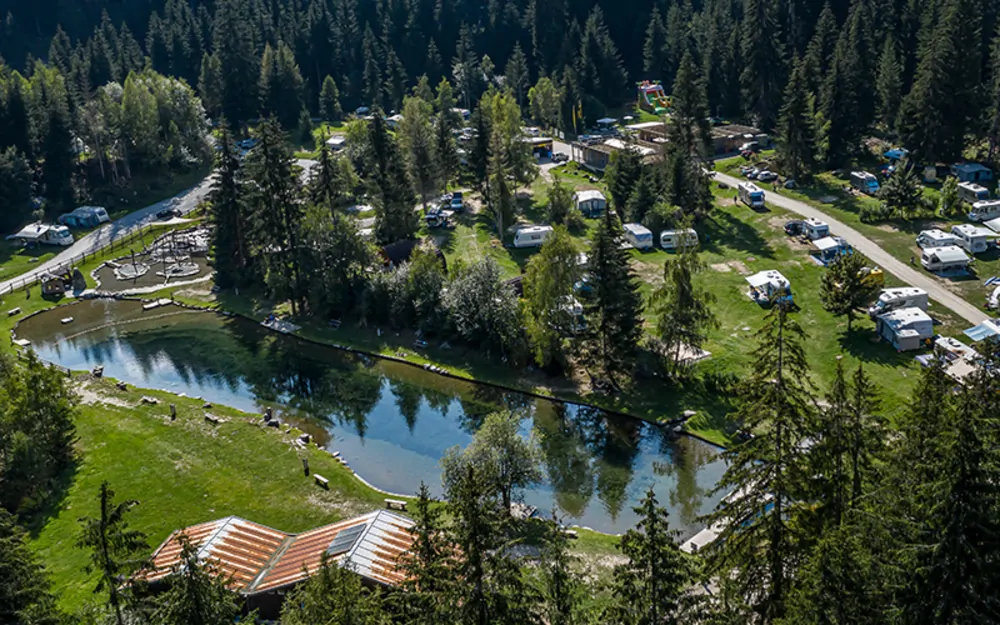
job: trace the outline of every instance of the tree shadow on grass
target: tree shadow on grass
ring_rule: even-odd
[[[863,363],[873,363],[888,366],[905,366],[914,358],[914,353],[896,351],[891,344],[883,340],[879,340],[874,331],[852,328],[850,332],[844,331],[838,338],[838,342],[843,352],[848,354]]]
[[[48,483],[45,498],[39,507],[31,512],[22,516],[20,521],[32,539],[37,538],[42,530],[50,520],[58,518],[63,512],[69,510],[67,503],[67,494],[75,479],[81,461],[78,457],[74,457],[67,466]]]
[[[706,223],[709,238],[703,244],[703,249],[716,254],[725,255],[722,245],[751,254],[759,258],[774,259],[774,252],[769,243],[756,228],[725,212],[717,211]]]

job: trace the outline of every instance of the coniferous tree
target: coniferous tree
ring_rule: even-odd
[[[373,118],[368,124],[368,149],[366,169],[367,179],[371,192],[376,199],[376,230],[378,241],[388,243],[413,237],[417,230],[419,217],[414,209],[412,191],[407,177],[406,170],[396,139],[389,135],[382,111],[376,107],[373,111]]]
[[[785,173],[790,179],[805,179],[810,176],[815,165],[815,148],[816,132],[813,124],[814,116],[807,87],[804,62],[796,61],[794,65],[785,93],[778,124],[778,149]]]
[[[658,319],[654,332],[662,343],[662,357],[667,373],[676,376],[685,362],[699,351],[707,339],[707,332],[718,323],[710,307],[715,297],[710,293],[694,287],[692,277],[704,267],[693,249],[683,248],[677,257],[666,261],[664,267],[664,285],[652,293],[650,305]]]
[[[612,206],[622,214],[627,214],[628,203],[638,184],[643,172],[642,154],[637,150],[631,149],[616,150],[611,156],[608,166],[605,171],[604,180],[610,194]]]
[[[381,54],[378,43],[369,25],[365,27],[362,52],[363,64],[363,86],[361,94],[366,107],[381,107],[382,103],[383,77],[382,65],[380,61]]]
[[[673,86],[671,121],[665,159],[666,175],[664,196],[667,202],[680,208],[688,216],[698,219],[711,209],[711,195],[708,184],[708,178],[704,173],[700,159],[709,155],[711,136],[708,120],[707,99],[703,83],[691,54],[687,52],[681,59]]]
[[[243,197],[250,221],[254,256],[262,258],[265,271],[265,281],[272,293],[291,302],[293,312],[297,312],[299,304],[304,294],[303,287],[304,276],[300,273],[298,240],[299,226],[303,212],[293,156],[287,144],[285,135],[276,119],[268,117],[258,128],[258,145],[247,155],[244,173],[250,183],[245,185]]]
[[[547,210],[548,222],[552,224],[557,224],[568,226],[575,209],[574,193],[573,188],[563,182],[560,178],[556,177],[548,190],[547,205]]]
[[[868,259],[858,252],[843,255],[829,265],[822,277],[820,295],[824,308],[835,316],[846,316],[848,334],[851,330],[851,326],[857,311],[868,306],[879,290],[879,285],[868,277]]]
[[[310,201],[315,204],[323,206],[332,211],[341,201],[349,195],[355,184],[355,176],[348,159],[335,157],[326,141],[321,141],[317,162],[312,169],[307,191]]]
[[[521,48],[520,43],[516,43],[513,51],[505,67],[504,78],[505,76],[505,86],[511,90],[519,107],[523,105],[523,99],[530,85],[530,74],[526,56]]]
[[[218,57],[213,54],[207,54],[202,57],[201,69],[198,82],[198,87],[206,112],[212,116],[220,114],[223,102],[222,98],[225,82],[221,65]]]
[[[906,160],[898,164],[894,173],[881,187],[878,196],[891,213],[903,219],[911,218],[923,205],[923,191],[918,179],[914,166],[910,161]]]
[[[942,216],[949,217],[962,212],[964,207],[961,202],[958,191],[958,180],[955,176],[950,176],[942,182],[938,209],[938,213]]]
[[[774,5],[771,0],[745,0],[744,17],[740,47],[743,66],[740,78],[743,94],[745,110],[761,128],[771,128],[777,116],[780,103],[781,88],[784,83],[784,53],[780,39]]]
[[[242,612],[242,600],[227,587],[227,577],[211,559],[201,560],[198,549],[183,534],[180,538],[181,550],[179,561],[169,579],[169,588],[157,597],[152,621],[160,625],[226,625],[232,623]]]
[[[990,62],[992,80],[989,86],[989,100],[992,104],[987,111],[989,116],[988,133],[990,144],[990,156],[993,158],[1000,143],[1000,23],[998,23],[996,35],[994,35]]]
[[[24,532],[16,525],[14,517],[4,508],[0,506],[0,622],[34,625],[57,625],[63,621],[57,609],[55,596],[50,592],[50,585],[45,573],[25,539]]]
[[[748,377],[742,382],[739,394],[743,400],[733,419],[752,435],[724,452],[728,466],[715,491],[730,493],[706,520],[722,525],[719,537],[709,548],[710,572],[731,578],[738,595],[753,615],[756,622],[773,623],[784,616],[786,598],[795,572],[796,542],[791,525],[798,514],[797,507],[803,499],[808,476],[803,459],[803,444],[809,434],[806,424],[810,422],[813,403],[808,368],[802,346],[804,332],[790,316],[787,303],[775,302],[758,334],[755,358]]]
[[[660,505],[651,487],[634,511],[639,517],[636,528],[628,530],[621,538],[618,547],[628,561],[614,568],[614,606],[612,610],[616,623],[679,623],[685,607],[685,596],[693,576],[691,566],[676,543],[677,532],[670,529],[667,511]]]
[[[561,96],[556,86],[549,77],[542,76],[534,86],[529,89],[528,94],[529,105],[531,117],[542,126],[554,128],[559,124],[560,113],[559,112]]]
[[[435,95],[431,87],[428,76],[425,74],[418,79],[417,85],[413,89],[413,95],[432,107],[435,102]]]
[[[654,80],[661,80],[665,78],[664,71],[666,64],[665,52],[667,33],[658,7],[654,6],[650,15],[645,35],[643,50],[643,69],[646,78]]]
[[[261,70],[259,84],[260,108],[264,115],[274,115],[284,130],[290,130],[296,127],[303,104],[304,82],[291,50],[284,42],[279,41],[276,48],[266,45],[260,65]]]
[[[210,214],[213,225],[213,243],[217,284],[223,288],[247,284],[251,276],[250,267],[252,263],[249,253],[249,226],[244,205],[241,201],[240,174],[241,167],[232,136],[223,117],[220,123],[222,129],[219,139],[216,166],[218,172],[209,197],[211,208]]]
[[[456,555],[446,533],[441,509],[432,502],[427,484],[421,483],[413,513],[414,523],[412,531],[415,537],[413,544],[401,560],[401,570],[407,574],[402,586],[405,591],[398,597],[400,614],[407,622],[416,625],[436,625],[451,619],[455,606],[448,601],[454,591],[453,568]]]
[[[405,156],[407,169],[413,188],[419,196],[425,210],[429,199],[440,187],[439,169],[435,157],[435,137],[431,120],[432,108],[430,103],[418,97],[413,96],[405,98],[403,110],[403,118],[399,130],[401,143]]]
[[[293,589],[283,601],[281,613],[281,623],[288,625],[314,625],[318,623],[329,625],[380,625],[385,622],[379,594],[363,586],[362,579],[356,572],[333,561],[328,553],[322,552],[318,570],[311,571],[308,580]]]
[[[137,600],[131,583],[122,584],[122,580],[129,580],[130,576],[142,567],[148,547],[145,535],[140,531],[130,529],[128,525],[128,512],[139,503],[133,499],[115,503],[115,493],[105,480],[101,485],[98,495],[99,512],[97,517],[81,518],[82,530],[76,546],[90,550],[90,561],[85,570],[89,573],[97,570],[99,577],[95,592],[107,593],[108,605],[112,608],[118,625],[124,625],[126,620],[122,609]]]
[[[602,219],[592,243],[588,258],[587,270],[591,277],[590,290],[584,296],[584,309],[587,325],[584,342],[586,361],[616,388],[633,371],[642,331],[642,302],[634,272],[631,268],[628,251],[622,247],[624,238],[621,224],[614,212],[608,210]]]
[[[433,160],[436,165],[440,186],[445,189],[455,180],[461,165],[456,143],[446,116],[439,113],[433,125],[433,134],[434,132],[432,151]]]
[[[886,38],[878,63],[876,81],[876,89],[878,97],[878,116],[883,125],[891,131],[895,129],[902,99],[903,69],[899,56],[895,39],[891,35]]]
[[[332,76],[327,75],[323,81],[319,99],[320,101],[320,110],[321,114],[326,121],[339,122],[343,112],[340,101],[340,94],[335,81]]]
[[[489,153],[487,165],[486,196],[487,202],[486,211],[494,226],[498,238],[502,240],[506,232],[505,228],[514,221],[515,201],[514,192],[509,182],[509,178],[514,178],[513,169],[506,151],[502,132],[496,124],[492,124],[492,131],[489,146]]]
[[[259,107],[257,96],[257,89],[260,73],[260,59],[254,48],[255,38],[252,33],[248,4],[245,0],[222,0],[216,4],[216,11],[213,26],[213,49],[222,71],[221,109],[227,119],[238,126],[254,117]]]
[[[0,227],[5,231],[16,230],[26,221],[30,214],[30,205],[32,186],[32,173],[31,166],[27,158],[14,147],[10,146],[5,149],[0,149]]]
[[[574,625],[588,622],[584,605],[588,588],[577,566],[579,558],[573,555],[569,548],[569,537],[567,533],[557,521],[553,520],[547,523],[547,531],[539,562],[539,568],[541,609],[545,623],[549,625]]]
[[[803,76],[808,82],[808,90],[815,95],[820,93],[823,80],[828,74],[836,45],[838,25],[836,16],[833,11],[830,2],[826,0],[817,20],[812,37],[808,45],[803,61],[804,65]]]

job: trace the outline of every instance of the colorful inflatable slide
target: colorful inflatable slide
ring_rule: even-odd
[[[670,99],[666,94],[661,84],[657,81],[645,81],[637,83],[638,93],[638,104],[641,109],[659,115],[663,115],[668,113],[671,105]]]

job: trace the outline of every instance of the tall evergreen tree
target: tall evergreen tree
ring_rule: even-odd
[[[122,608],[136,600],[131,583],[122,584],[122,580],[129,580],[132,574],[143,566],[145,554],[149,548],[143,533],[128,527],[128,512],[139,503],[133,500],[115,502],[115,493],[105,480],[101,485],[98,495],[99,512],[97,517],[81,518],[82,530],[76,546],[90,550],[90,561],[85,570],[89,573],[97,570],[99,577],[95,592],[108,594],[108,604],[113,610],[117,625],[124,625],[126,621]]]
[[[223,288],[247,284],[251,277],[251,258],[249,254],[249,226],[244,205],[241,201],[241,191],[239,181],[241,164],[232,137],[224,118],[220,121],[221,131],[218,141],[219,148],[216,158],[217,173],[209,199],[211,207],[210,214],[213,225],[213,245],[215,257],[216,283]]]
[[[381,54],[378,42],[369,25],[365,28],[362,52],[363,64],[363,79],[361,95],[365,106],[382,106],[383,71],[381,61]]]
[[[550,625],[571,625],[588,622],[584,606],[588,586],[577,566],[579,558],[573,555],[569,547],[569,536],[559,523],[554,520],[547,524],[546,540],[541,551],[539,566],[541,609],[543,614],[544,622]]]
[[[623,248],[623,231],[617,216],[608,209],[602,219],[591,245],[587,268],[591,280],[590,289],[584,296],[584,310],[587,321],[585,348],[587,362],[614,386],[625,380],[634,368],[637,351],[642,332],[642,303],[637,280],[631,267],[628,251]]]
[[[707,340],[707,332],[718,323],[710,307],[715,297],[710,293],[694,287],[692,277],[704,267],[693,249],[683,248],[677,257],[666,261],[664,267],[664,285],[652,293],[650,304],[658,319],[654,330],[662,345],[662,357],[667,373],[676,377],[681,368],[692,356],[692,352],[697,353]]]
[[[428,200],[437,192],[441,185],[439,168],[435,158],[435,137],[431,120],[432,112],[432,104],[418,97],[412,96],[404,99],[403,118],[399,130],[400,138],[405,157],[407,169],[413,188],[419,196],[425,210],[427,209]]]
[[[26,541],[24,533],[16,524],[13,516],[0,506],[0,622],[13,624],[42,625],[57,625],[63,621],[57,609],[55,596],[50,592],[50,585],[45,573]]]
[[[895,129],[902,98],[903,68],[899,56],[895,39],[891,35],[886,38],[878,63],[876,82],[876,89],[878,97],[878,113],[879,119],[884,126],[891,131]]]
[[[242,611],[242,602],[237,594],[228,589],[226,576],[212,559],[202,560],[199,556],[199,549],[188,541],[187,536],[182,536],[180,558],[169,579],[169,588],[157,597],[155,610],[151,620],[160,625],[224,625],[237,619]]]
[[[291,50],[284,42],[279,41],[276,48],[266,45],[260,66],[261,70],[258,89],[261,110],[264,115],[274,115],[284,130],[291,130],[296,127],[300,112],[303,107],[303,98],[304,82]]]
[[[822,277],[820,295],[823,306],[827,311],[836,316],[847,316],[847,332],[850,333],[852,323],[858,310],[865,308],[871,303],[879,289],[879,285],[868,277],[868,259],[857,251],[840,257],[830,265]]]
[[[786,175],[793,179],[805,179],[810,176],[815,165],[815,148],[816,132],[813,125],[814,119],[810,95],[806,90],[805,62],[796,61],[785,90],[784,99],[778,124],[778,151]]]
[[[419,215],[414,211],[412,189],[409,184],[403,159],[396,141],[388,132],[382,111],[376,107],[373,111],[373,119],[367,124],[368,128],[367,180],[372,194],[376,199],[376,230],[378,241],[385,243],[411,238],[417,232]]]
[[[421,483],[414,511],[414,525],[412,531],[415,537],[413,544],[401,560],[401,568],[407,576],[402,585],[406,591],[398,597],[400,614],[407,622],[416,625],[436,625],[449,619],[456,607],[449,601],[454,591],[453,568],[455,555],[446,533],[441,509],[432,502],[427,484]]]
[[[516,43],[513,51],[505,67],[504,78],[505,76],[505,86],[509,88],[512,92],[518,105],[523,107],[524,103],[524,98],[530,85],[530,74],[526,56],[521,48],[520,43]]]
[[[339,121],[343,113],[340,101],[340,94],[335,81],[332,76],[328,75],[323,80],[322,87],[319,98],[321,115],[328,121],[335,122]]]
[[[546,367],[555,361],[560,365],[565,365],[564,341],[573,335],[579,326],[578,311],[574,309],[574,289],[581,277],[577,260],[579,253],[568,232],[561,226],[557,226],[553,234],[544,243],[538,254],[531,258],[526,269],[524,286],[526,330],[531,341],[536,361],[539,366]]]
[[[777,118],[782,86],[784,82],[784,53],[775,12],[775,3],[770,0],[745,0],[744,19],[742,24],[741,53],[743,67],[740,77],[746,111],[761,128],[771,128]]]
[[[311,573],[309,579],[292,590],[284,600],[281,612],[281,622],[285,625],[313,625],[320,623],[331,625],[381,625],[384,621],[379,593],[363,586],[361,576],[331,559],[325,551],[321,556],[319,568]]]
[[[225,80],[219,58],[213,54],[207,54],[202,57],[201,69],[198,82],[198,89],[207,113],[212,116],[220,114],[223,102],[222,97],[225,87]]]
[[[722,529],[709,554],[710,572],[731,578],[741,599],[753,614],[744,616],[761,623],[772,623],[784,617],[786,599],[794,573],[797,549],[792,526],[804,494],[808,475],[803,462],[803,445],[809,434],[807,426],[812,416],[811,382],[802,344],[805,333],[791,317],[786,303],[776,303],[766,317],[764,325],[757,333],[757,347],[753,364],[739,391],[742,403],[732,418],[753,435],[724,452],[727,468],[715,491],[729,493],[707,519],[711,523],[719,523]]]
[[[680,207],[687,216],[698,219],[707,213],[712,205],[707,176],[703,172],[703,168],[700,159],[709,155],[711,136],[708,120],[707,98],[703,81],[689,51],[681,59],[673,86],[673,103],[669,133],[669,140],[664,161],[666,166],[665,198],[670,204]]]
[[[221,0],[216,3],[216,11],[213,23],[213,49],[223,73],[221,101],[223,113],[230,122],[239,125],[256,116],[258,108],[257,89],[260,73],[259,64],[260,58],[255,49],[255,41],[249,7],[247,0]]]

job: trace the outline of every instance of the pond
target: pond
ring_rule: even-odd
[[[249,320],[169,306],[144,311],[138,302],[99,299],[42,313],[20,323],[17,337],[29,339],[41,358],[78,371],[103,364],[105,375],[140,387],[162,389],[255,413],[270,405],[283,417],[313,434],[320,445],[340,452],[359,475],[377,487],[394,493],[413,494],[423,480],[437,493],[441,493],[439,460],[451,446],[466,446],[488,412],[511,408],[524,414],[522,433],[538,437],[544,460],[546,482],[524,493],[524,500],[547,516],[553,511],[565,521],[615,534],[635,526],[636,516],[632,509],[651,485],[670,512],[672,525],[687,538],[701,528],[696,517],[710,510],[721,497],[708,495],[725,470],[716,448],[689,436],[672,437],[656,426],[589,407],[551,401],[440,376],[406,364],[357,355],[272,332]],[[60,318],[74,316],[72,324],[61,325]]]

